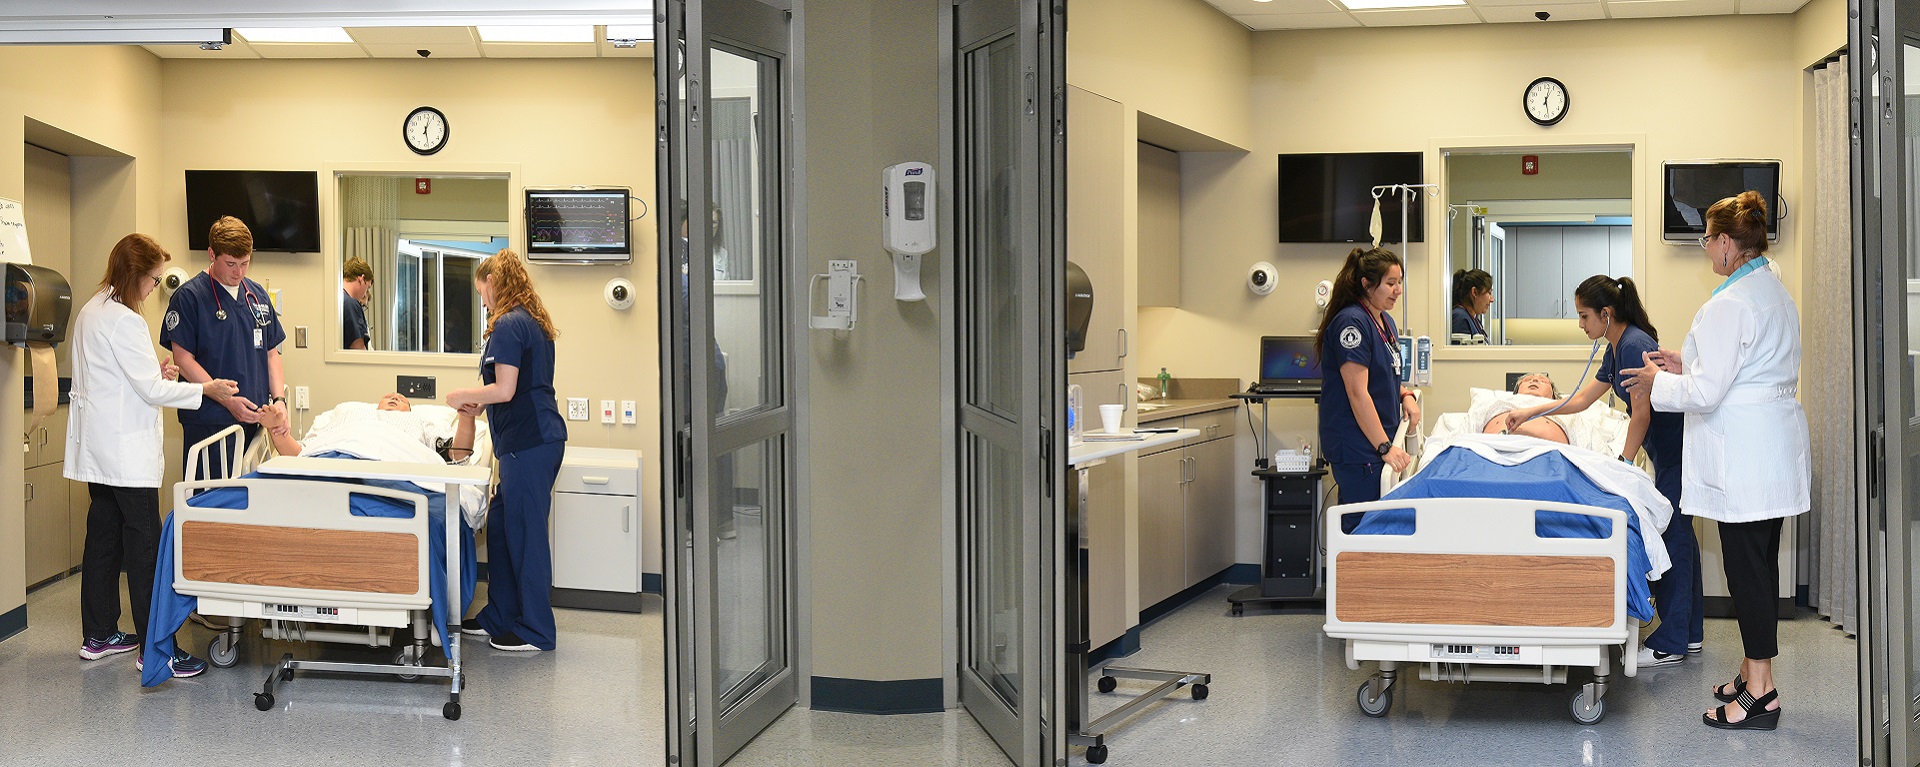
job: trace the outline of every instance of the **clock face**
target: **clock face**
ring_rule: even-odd
[[[1523,96],[1523,106],[1529,118],[1539,125],[1553,125],[1562,120],[1567,113],[1570,101],[1567,89],[1560,81],[1550,77],[1542,77],[1533,81],[1525,90]]]
[[[403,124],[403,137],[411,150],[418,154],[426,155],[438,152],[446,145],[449,135],[449,127],[446,117],[437,109],[423,106],[415,109],[407,117]]]

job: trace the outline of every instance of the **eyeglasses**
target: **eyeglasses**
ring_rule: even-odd
[[[1697,241],[1700,247],[1706,248],[1713,239],[1725,233],[1717,233],[1700,237]]]
[[[151,275],[147,275],[148,279],[152,281],[155,288],[162,286],[162,277]]]

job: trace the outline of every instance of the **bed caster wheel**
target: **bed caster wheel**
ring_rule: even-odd
[[[209,661],[212,666],[223,669],[233,667],[237,662],[237,645],[232,634],[223,632],[214,637],[209,643],[207,651]]]
[[[1191,698],[1196,701],[1206,700],[1209,696],[1210,692],[1208,685],[1204,684],[1196,684],[1191,687],[1190,692]]]
[[[443,708],[443,714],[445,718],[451,721],[456,721],[460,719],[461,715],[461,705],[457,702],[447,702]]]
[[[1232,605],[1230,612],[1232,617],[1240,617],[1244,615],[1244,605],[1236,603]]]
[[[413,666],[422,665],[415,660],[412,647],[405,647],[396,652],[393,661],[394,665]],[[418,674],[403,674],[396,674],[401,681],[414,681],[420,678]]]
[[[1108,747],[1104,745],[1095,745],[1087,748],[1086,755],[1087,762],[1091,764],[1101,764],[1105,762],[1108,756]]]
[[[290,668],[284,668],[279,673],[279,679],[283,682],[289,682],[293,680],[294,676],[294,671]]]
[[[275,701],[274,696],[270,693],[256,693],[254,696],[254,704],[256,708],[261,711],[269,711],[274,707]]]
[[[1370,683],[1364,683],[1359,686],[1357,693],[1357,702],[1361,712],[1370,717],[1376,718],[1385,717],[1391,707],[1392,699],[1392,691],[1391,687],[1382,691],[1377,699],[1369,701],[1368,692]]]
[[[1605,699],[1599,699],[1588,703],[1586,692],[1582,691],[1574,695],[1570,703],[1570,711],[1573,719],[1578,723],[1584,725],[1592,725],[1601,721],[1605,715]]]
[[[1116,678],[1109,676],[1103,676],[1098,679],[1096,687],[1100,693],[1110,693],[1114,691],[1117,685]]]

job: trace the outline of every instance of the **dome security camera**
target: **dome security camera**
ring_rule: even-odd
[[[1546,11],[1539,11],[1534,14],[1538,20],[1545,21],[1550,18],[1550,13]]]
[[[1270,294],[1276,285],[1278,276],[1276,267],[1269,262],[1263,261],[1256,263],[1250,268],[1246,277],[1247,288],[1256,295],[1264,296]]]
[[[171,267],[164,274],[162,280],[163,287],[169,291],[176,290],[189,279],[189,275],[182,269],[178,267]]]
[[[431,55],[431,51],[428,49],[417,49],[416,54],[422,58],[427,58]]]
[[[619,277],[608,281],[605,285],[603,291],[603,298],[611,308],[621,312],[631,308],[635,301],[635,292],[634,285],[624,277]]]

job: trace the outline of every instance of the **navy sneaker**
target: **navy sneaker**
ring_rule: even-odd
[[[539,648],[511,634],[493,635],[489,640],[489,644],[493,649],[508,652],[540,652]]]
[[[177,647],[169,663],[173,678],[188,678],[200,675],[206,671],[208,664],[203,660],[194,657]],[[144,672],[144,657],[136,658],[136,669]]]
[[[139,649],[140,643],[138,637],[117,631],[108,637],[96,639],[86,639],[79,651],[79,657],[90,661]]]
[[[490,635],[476,618],[467,618],[461,622],[459,628],[461,633],[465,635],[485,637]]]

